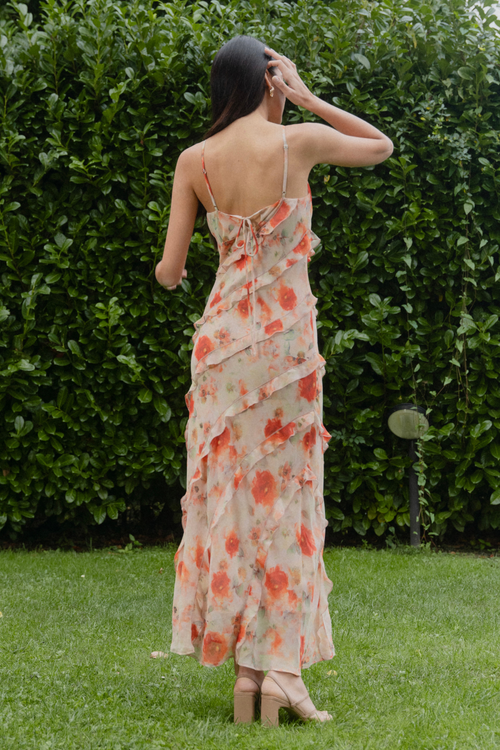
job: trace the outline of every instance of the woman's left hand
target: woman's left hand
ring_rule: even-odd
[[[187,278],[187,272],[185,268],[182,272],[181,278],[178,283],[172,286],[165,287],[169,290],[174,290],[181,282],[183,278]]]

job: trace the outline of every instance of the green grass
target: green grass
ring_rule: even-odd
[[[259,723],[236,727],[232,721],[232,661],[219,668],[204,668],[191,658],[172,655],[163,660],[150,660],[150,650],[169,650],[174,547],[123,554],[50,552],[0,552],[0,749],[69,750],[218,749],[268,750],[407,748],[411,750],[459,750],[500,748],[500,558],[394,550],[386,551],[335,549],[325,551],[325,562],[334,586],[330,599],[336,657],[303,672],[316,706],[330,710],[335,719],[327,725],[308,725],[285,719],[278,729],[265,729]]]

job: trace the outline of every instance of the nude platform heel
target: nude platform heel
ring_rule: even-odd
[[[264,726],[273,727],[279,726],[279,709],[284,708],[290,713],[294,714],[304,721],[321,721],[318,716],[318,712],[316,709],[308,714],[300,708],[300,704],[309,698],[308,694],[294,704],[284,688],[269,674],[267,674],[262,685],[261,692],[261,719]],[[273,694],[266,692],[266,687],[269,688],[268,680],[272,680],[278,687],[283,694],[283,697],[279,697]],[[333,718],[328,713],[329,719]]]
[[[254,721],[255,717],[255,706],[260,694],[260,684],[252,677],[245,675],[245,678],[250,679],[257,685],[258,689],[257,691],[239,691],[235,689],[234,694],[234,723],[250,723]]]

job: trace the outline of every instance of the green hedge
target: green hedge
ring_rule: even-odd
[[[401,401],[416,401],[430,409],[432,428],[420,445],[423,518],[428,534],[443,534],[451,523],[460,532],[470,523],[481,529],[500,528],[500,438],[499,205],[498,190],[500,45],[491,9],[467,10],[465,0],[409,0],[404,7],[396,0],[297,0],[162,3],[145,0],[47,0],[33,5],[36,21],[25,4],[12,2],[0,15],[1,161],[0,251],[2,266],[1,346],[0,523],[12,535],[50,515],[77,523],[117,518],[136,498],[147,504],[149,482],[164,476],[167,508],[176,524],[185,469],[185,395],[189,386],[190,339],[214,279],[216,257],[204,223],[197,227],[187,261],[188,279],[173,293],[155,283],[154,268],[161,255],[168,219],[173,170],[180,151],[200,139],[209,122],[209,71],[214,52],[237,32],[256,35],[293,58],[313,92],[375,123],[394,140],[395,150],[389,161],[368,170],[319,166],[311,176],[315,212],[313,228],[323,242],[310,267],[313,289],[319,298],[320,345],[327,362],[324,421],[333,438],[326,454],[325,499],[331,526],[337,531],[352,527],[363,536],[371,527],[379,535],[409,526],[406,447],[387,430],[387,409]],[[313,116],[288,104],[284,120],[289,123]]]

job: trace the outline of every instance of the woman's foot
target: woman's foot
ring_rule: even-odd
[[[334,718],[326,711],[319,711],[314,705],[310,697],[307,689],[301,677],[291,673],[274,670],[270,670],[266,675],[271,679],[266,679],[265,690],[265,695],[278,700],[284,708],[286,703],[301,718],[307,720],[328,721]]]

